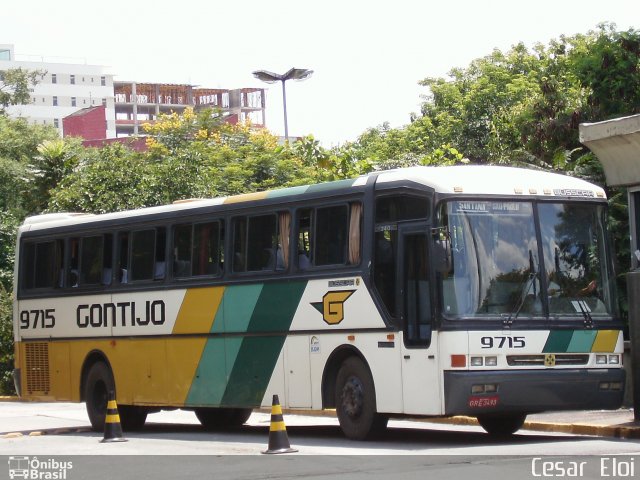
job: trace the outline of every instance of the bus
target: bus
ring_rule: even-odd
[[[383,431],[390,417],[474,416],[489,434],[507,435],[521,428],[528,414],[546,411],[619,408],[624,388],[622,323],[617,310],[613,253],[607,231],[607,199],[603,189],[580,179],[547,172],[509,167],[467,166],[419,167],[376,172],[359,178],[220,198],[178,201],[170,205],[104,214],[53,213],[27,218],[18,233],[15,275],[15,378],[18,394],[29,400],[85,402],[92,428],[103,429],[108,393],[115,392],[124,429],[142,428],[149,412],[175,408],[193,410],[205,429],[218,429],[244,424],[254,408],[269,407],[276,393],[284,408],[304,410],[335,409],[342,430],[349,439],[364,439]]]

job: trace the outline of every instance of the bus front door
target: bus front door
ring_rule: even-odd
[[[429,272],[429,226],[425,224],[415,224],[410,226],[403,226],[399,229],[400,239],[399,245],[400,249],[396,284],[398,289],[397,305],[403,331],[402,363],[403,405],[405,414],[441,414],[441,402],[437,355],[437,338],[433,328],[432,300],[433,296]]]

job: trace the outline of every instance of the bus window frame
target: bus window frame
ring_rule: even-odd
[[[224,259],[226,258],[226,243],[227,231],[226,233],[227,219],[225,216],[216,216],[203,215],[196,217],[192,217],[178,223],[172,223],[165,226],[168,232],[168,254],[169,258],[167,275],[169,283],[178,283],[204,281],[214,279],[220,279],[224,277],[226,267]],[[217,233],[218,264],[216,273],[197,275],[193,275],[193,259],[195,238],[194,234],[196,225],[205,225],[208,224],[217,224],[218,228]],[[175,234],[177,227],[190,226],[191,230],[190,245],[190,274],[182,276],[177,276],[174,267],[174,250],[176,246],[175,239]]]
[[[295,259],[293,263],[295,272],[299,273],[332,271],[337,269],[342,270],[346,268],[358,268],[362,265],[363,259],[363,252],[365,245],[365,218],[367,210],[363,196],[346,196],[338,201],[335,201],[321,204],[316,202],[297,206],[293,211],[290,246],[293,250]],[[346,223],[346,231],[347,235],[344,247],[344,257],[345,261],[341,263],[318,265],[315,264],[317,241],[314,239],[317,228],[317,217],[316,213],[318,209],[334,208],[342,206],[346,209],[347,216]],[[300,253],[298,249],[298,243],[300,231],[300,213],[306,210],[312,210],[310,245],[311,258],[309,260],[309,267],[305,268],[300,268]],[[351,216],[352,214],[351,208],[354,203],[359,203],[362,207],[360,223],[360,257],[357,263],[349,263],[349,241]]]
[[[252,218],[263,217],[273,217],[275,221],[275,233],[276,239],[280,236],[279,212],[290,212],[289,208],[284,206],[280,208],[261,208],[253,211],[243,210],[235,212],[229,212],[228,218],[229,231],[225,239],[225,264],[224,269],[226,274],[229,278],[258,277],[271,276],[273,275],[280,276],[289,272],[291,268],[277,269],[274,261],[274,268],[265,268],[258,270],[248,270],[248,264],[243,270],[235,271],[236,259],[235,243],[236,235],[236,224],[238,220],[244,219],[246,231],[244,242],[245,264],[248,260],[249,242],[249,223]],[[275,249],[277,253],[278,245],[276,241]]]

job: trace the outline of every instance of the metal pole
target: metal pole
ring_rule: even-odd
[[[630,348],[630,370],[627,375],[627,391],[632,390],[632,403],[634,411],[634,420],[640,423],[640,300],[640,270],[639,261],[634,252],[639,249],[638,226],[640,219],[640,212],[637,207],[640,203],[640,192],[636,187],[628,188],[628,201],[629,223],[631,238],[631,270],[626,274],[627,286],[629,332]]]
[[[283,105],[284,117],[284,122],[285,142],[287,143],[289,142],[288,127],[287,116],[286,95],[285,82],[287,81],[284,79],[281,80],[282,86]]]

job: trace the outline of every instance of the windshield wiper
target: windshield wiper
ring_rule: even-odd
[[[503,320],[503,325],[506,327],[510,327],[517,318],[523,307],[527,298],[528,292],[533,285],[533,290],[534,298],[537,296],[535,283],[535,279],[537,278],[538,274],[535,268],[532,252],[533,251],[529,250],[529,274],[523,283],[525,288],[520,288],[520,301],[516,307],[509,315],[507,319]]]
[[[594,324],[593,319],[590,313],[590,309],[584,300],[575,300],[571,302],[576,311],[582,313],[584,320],[584,326],[589,329],[593,328]]]

